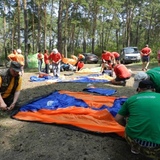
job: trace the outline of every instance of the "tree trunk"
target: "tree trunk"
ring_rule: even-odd
[[[28,62],[27,64],[28,60],[27,61],[28,53],[28,24],[27,9],[27,5],[26,0],[23,0],[24,6],[24,45],[25,43],[24,50],[25,64],[26,69],[27,67],[28,69]]]
[[[18,30],[17,28],[18,32],[18,41],[17,39],[18,43],[18,48],[20,48],[20,0],[17,0],[18,7],[17,5],[18,14],[17,17],[18,15],[18,25],[17,23]]]
[[[58,45],[57,43],[58,48],[57,46],[59,52],[62,53],[62,45],[63,47],[62,42],[63,44],[62,39],[62,18],[63,4],[63,0],[59,0],[59,5],[58,18]]]

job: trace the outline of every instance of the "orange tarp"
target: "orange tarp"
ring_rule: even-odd
[[[100,133],[115,133],[123,137],[124,135],[124,127],[118,124],[115,120],[111,113],[106,109],[100,110],[95,110],[91,108],[99,108],[104,104],[110,107],[112,107],[113,104],[116,97],[102,96],[98,96],[96,95],[79,92],[61,91],[58,92],[61,94],[66,94],[70,96],[72,96],[79,99],[83,99],[83,101],[87,103],[90,107],[86,108],[79,106],[80,107],[75,106],[71,106],[63,108],[58,108],[54,110],[46,109],[42,109],[35,111],[20,111],[12,117],[16,119],[29,121],[33,121],[47,123],[63,124],[68,125],[76,126],[76,127],[95,132]]]

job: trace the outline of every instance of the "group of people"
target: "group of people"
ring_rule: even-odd
[[[51,64],[52,73],[53,71],[53,76],[57,78],[60,76],[61,66],[62,68],[61,64],[63,63],[63,56],[55,47],[50,54],[49,54],[48,50],[44,50],[44,54],[43,54],[40,49],[37,54],[38,64],[38,71],[41,72],[42,72],[42,65],[44,61],[45,65],[45,73],[49,74],[50,66]],[[81,70],[84,66],[84,60],[85,58],[83,54],[79,54],[77,58],[76,56],[73,57],[76,62],[75,66],[76,66],[75,70],[77,71]],[[69,63],[68,61],[67,65],[71,65],[73,64],[69,64]]]
[[[137,93],[126,100],[119,111],[115,117],[115,120],[121,125],[125,127],[125,136],[126,140],[131,147],[131,152],[135,154],[142,154],[153,159],[158,159],[160,156],[160,109],[159,105],[160,95],[160,67],[156,67],[149,70],[147,70],[149,60],[149,56],[151,51],[148,50],[148,45],[147,48],[142,50],[141,52],[145,50],[145,54],[150,53],[142,58],[142,62],[147,62],[145,67],[134,76],[134,82],[133,87],[136,89]],[[23,69],[24,65],[24,58],[20,58],[21,51],[21,49],[13,50],[13,53],[7,56],[10,60],[10,67],[5,69],[0,69],[0,110],[11,110],[17,105],[17,101],[19,97],[21,89],[22,81],[22,76],[18,73],[21,73]],[[111,53],[107,51],[103,51],[102,56],[102,72],[104,72],[106,66],[110,69],[115,72],[116,78],[111,81],[112,84],[125,85],[126,80],[130,78],[131,74],[125,65],[121,64],[118,56],[115,56]],[[37,55],[39,72],[41,70],[42,64],[44,59],[45,64],[45,68],[46,72],[48,71],[50,62],[52,64],[53,74],[58,77],[60,73],[60,64],[62,60],[62,56],[57,49],[53,49],[50,55],[46,49],[43,55],[40,50]],[[84,63],[84,59],[83,55],[79,55],[77,62],[81,67],[79,70],[82,68],[82,64]]]
[[[111,83],[117,85],[121,85],[125,86],[126,84],[126,80],[130,78],[131,76],[131,74],[130,69],[129,71],[125,65],[120,63],[120,54],[117,52],[111,52],[103,50],[101,58],[102,59],[101,70],[102,75],[103,73],[107,73],[109,76],[113,77],[113,73],[115,73],[116,77],[115,79],[111,80]]]
[[[124,103],[119,111],[115,117],[115,120],[121,125],[125,127],[125,138],[128,143],[131,147],[131,152],[135,154],[139,154],[140,153],[150,158],[155,160],[159,160],[160,154],[160,108],[159,104],[160,96],[160,67],[156,67],[149,70],[148,69],[150,59],[150,55],[152,51],[147,45],[140,51],[142,60],[142,71],[139,71],[134,77],[134,82],[133,86],[138,93],[128,98]],[[126,67],[126,66],[120,63],[120,61],[115,62],[115,58],[111,52],[103,51],[102,56],[102,72],[104,71],[105,67],[110,70],[114,72],[117,77],[111,81],[112,84],[125,85],[125,81],[131,77],[131,73]],[[160,52],[158,52],[159,56],[158,62],[160,63]]]
[[[52,69],[52,70],[54,77],[59,77],[60,75],[60,67],[62,59],[61,53],[55,48],[55,50],[54,48],[50,54],[49,54],[48,50],[44,50],[44,55],[41,51],[40,49],[37,54],[38,64],[38,71],[41,72],[42,72],[42,65],[44,61],[45,65],[45,73],[49,74],[50,65],[51,63]]]

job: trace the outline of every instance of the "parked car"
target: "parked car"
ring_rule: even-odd
[[[120,57],[121,63],[125,64],[126,63],[139,62],[141,59],[140,50],[139,52],[138,47],[126,47],[122,49],[120,55]]]
[[[94,64],[98,63],[99,59],[98,56],[92,53],[83,53],[83,54],[85,57],[84,63],[94,63]]]

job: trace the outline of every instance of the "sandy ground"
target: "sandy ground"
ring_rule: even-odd
[[[130,152],[130,148],[124,139],[113,134],[101,134],[89,133],[76,130],[62,126],[63,125],[46,124],[30,122],[18,121],[10,118],[10,113],[0,111],[0,160],[61,160],[147,160],[146,158],[140,155],[134,155]],[[63,83],[49,84],[45,82],[29,82],[30,76],[37,75],[37,73],[29,72],[25,72],[23,79],[23,87],[19,101],[20,104],[23,104],[34,99],[50,93],[56,90],[62,90],[81,91],[85,88],[87,84],[77,83]],[[120,86],[115,86],[103,83],[99,84],[94,84],[98,87],[118,89],[117,90],[116,96],[129,96],[134,94],[136,90],[132,87],[133,81],[133,76],[127,82],[126,87]],[[140,69],[136,66],[129,66],[127,67],[133,71],[133,75]],[[86,67],[93,67],[91,64]],[[74,72],[73,76],[77,76]],[[61,75],[62,75],[66,72],[62,72]]]

